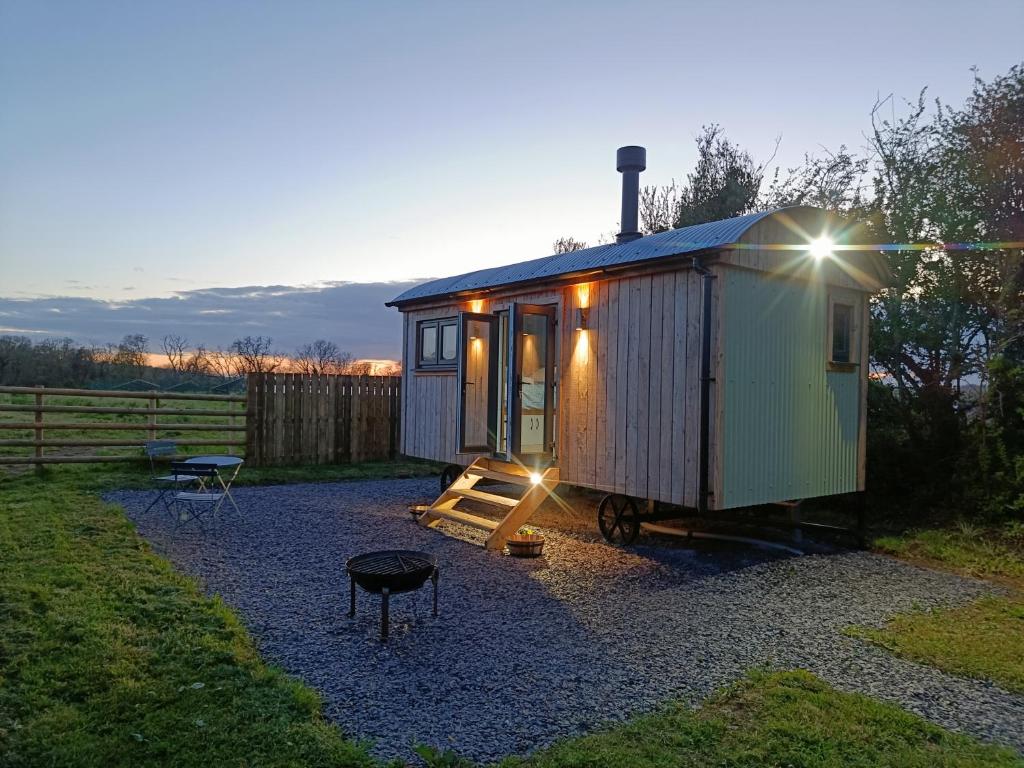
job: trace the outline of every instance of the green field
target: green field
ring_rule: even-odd
[[[693,711],[681,705],[671,705],[657,713],[580,738],[568,740],[527,759],[508,759],[501,768],[740,768],[769,766],[811,768],[957,768],[1024,765],[1024,760],[1009,750],[980,744],[964,736],[950,733],[898,708],[861,695],[838,692],[807,672],[754,673]]]
[[[86,439],[133,440],[140,445],[149,438],[147,428],[149,400],[128,398],[46,395],[45,405],[68,406],[94,406],[130,409],[136,412],[125,414],[93,413],[44,413],[44,439]],[[173,426],[181,424],[228,425],[229,405],[236,412],[236,424],[243,427],[245,404],[218,401],[174,400],[161,398],[161,408],[223,411],[224,416],[158,415],[159,423]],[[174,428],[157,432],[157,439],[184,440],[244,440],[245,431],[213,430],[186,430]],[[46,447],[43,455],[140,455],[140,449],[131,447],[108,447],[79,446],[75,447]],[[45,430],[45,422],[115,425],[137,424],[139,429],[75,429]],[[194,455],[209,453],[244,452],[244,446],[231,447],[217,442],[202,446],[182,446],[181,453]],[[29,411],[0,411],[0,425],[33,421],[35,415]],[[35,406],[35,395],[0,393],[0,404]],[[34,430],[0,429],[0,440],[34,439]],[[32,456],[33,447],[0,446],[0,456]]]

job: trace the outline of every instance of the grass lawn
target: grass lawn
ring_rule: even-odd
[[[0,475],[0,766],[28,766],[337,766],[379,767],[365,749],[322,718],[320,700],[312,690],[264,664],[235,614],[218,600],[203,596],[196,583],[150,552],[118,507],[101,502],[95,493],[117,487],[146,487],[148,472],[136,465],[74,465]],[[695,711],[679,705],[587,737],[567,741],[528,760],[507,760],[505,766],[711,766],[800,765],[1007,766],[1024,764],[1014,753],[949,733],[891,705],[835,691],[804,672],[755,675]],[[433,472],[432,466],[417,462],[242,471],[242,484],[408,476]]]
[[[963,524],[954,528],[914,531],[902,536],[888,536],[874,540],[874,547],[881,552],[932,567],[955,571],[976,577],[991,578],[1024,589],[1024,525],[1010,524],[1000,529],[989,529]]]
[[[0,479],[0,764],[7,766],[286,766],[375,766],[363,747],[346,740],[337,728],[323,721],[315,692],[263,664],[237,617],[219,601],[204,597],[192,580],[175,573],[167,562],[149,552],[120,510],[81,488],[141,484],[144,474],[121,467],[91,473],[79,465]],[[380,466],[360,469],[363,475],[386,472]]]
[[[837,692],[810,674],[796,671],[770,674],[755,673],[694,711],[678,705],[601,732],[564,742],[525,760],[511,759],[504,762],[502,768],[639,768],[799,766],[809,768],[845,768],[891,766],[926,768],[984,766],[1022,766],[1024,761],[1010,750],[981,745],[965,736],[952,734],[894,706],[859,695]]]
[[[901,656],[932,665],[952,674],[993,681],[1010,691],[1024,693],[1024,531],[1017,524],[993,531],[962,524],[956,528],[914,532],[902,537],[885,537],[874,542],[879,550],[921,564],[994,580],[1010,589],[1010,595],[986,597],[963,607],[905,614],[895,617],[882,628],[851,627],[847,633],[877,644]]]
[[[932,665],[952,674],[995,681],[1007,690],[1024,693],[1024,597],[1019,595],[1012,597],[986,597],[960,608],[898,615],[881,629],[857,627],[848,630],[849,634],[871,641],[901,656]]]

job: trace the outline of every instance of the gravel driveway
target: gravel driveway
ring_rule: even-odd
[[[530,751],[566,736],[652,709],[664,700],[678,698],[694,703],[753,666],[806,668],[838,687],[893,701],[939,724],[1024,749],[1024,699],[985,683],[956,678],[898,658],[840,632],[853,623],[878,625],[895,612],[963,602],[993,589],[988,584],[915,567],[865,552],[783,558],[748,549],[699,553],[646,538],[629,550],[610,548],[596,537],[548,530],[545,557],[534,561],[511,559],[413,524],[406,505],[434,498],[436,478],[235,489],[243,518],[227,515],[216,531],[189,525],[175,532],[162,509],[143,514],[151,494],[119,491],[106,497],[123,505],[143,536],[182,570],[196,576],[240,612],[266,658],[323,692],[327,714],[350,735],[372,739],[379,757],[408,757],[414,742],[449,747],[481,762]],[[392,598],[390,643],[379,643],[379,598],[359,593],[360,611],[354,621],[346,618],[348,591],[344,560],[363,551],[395,547],[427,550],[439,557],[441,616],[431,617],[429,588]]]

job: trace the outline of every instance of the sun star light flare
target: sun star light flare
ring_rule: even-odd
[[[826,235],[823,235],[810,242],[808,249],[809,254],[814,258],[819,261],[831,255],[835,245],[834,241]]]

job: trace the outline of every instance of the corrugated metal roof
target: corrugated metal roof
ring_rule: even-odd
[[[777,209],[667,231],[621,244],[608,244],[580,250],[430,281],[409,289],[388,303],[389,306],[412,301],[502,286],[590,270],[629,264],[721,247],[734,243],[755,223],[781,209]]]

